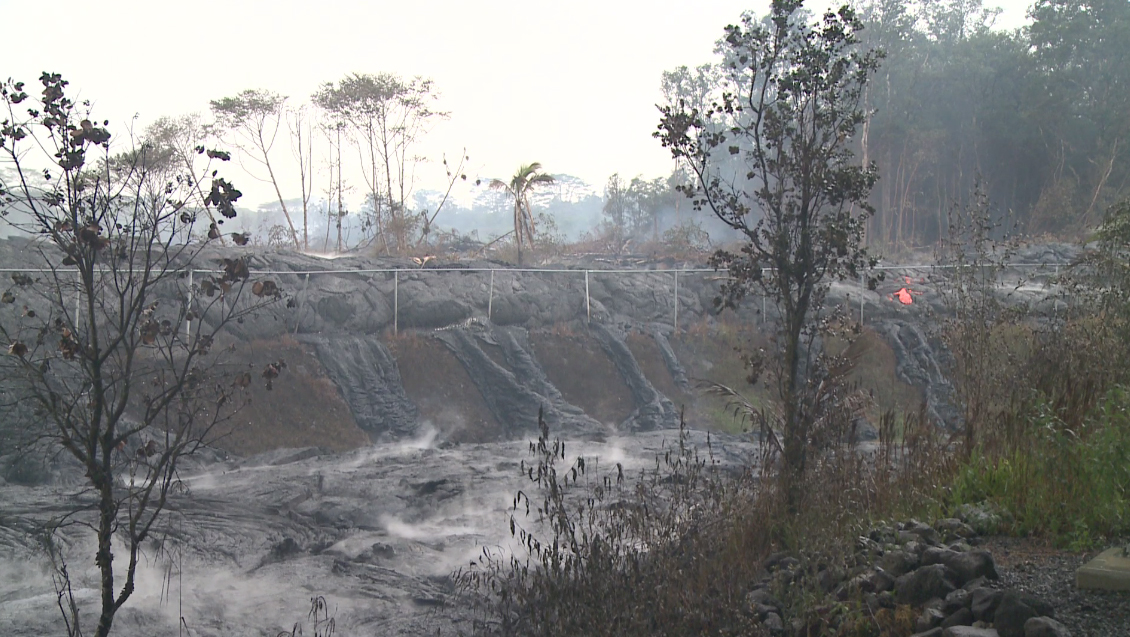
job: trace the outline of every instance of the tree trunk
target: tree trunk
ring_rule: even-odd
[[[343,211],[343,194],[341,170],[341,161],[340,128],[339,130],[338,140],[339,140],[337,152],[338,156],[337,166],[338,174],[337,192],[338,204],[336,219],[337,235],[337,252],[342,252],[342,234],[341,230]]]
[[[102,475],[101,469],[92,467],[91,473],[100,475],[96,481],[103,484],[98,485],[99,497],[98,549],[96,555],[96,564],[100,570],[101,582],[101,610],[96,631],[96,637],[106,637],[110,632],[116,611],[114,592],[114,579],[112,545],[114,522],[116,515],[112,485],[106,483],[106,476]],[[96,459],[92,454],[91,461],[96,464]]]
[[[787,377],[784,400],[785,405],[784,440],[784,453],[781,477],[783,481],[783,486],[787,511],[791,514],[797,511],[803,495],[803,477],[805,468],[807,441],[807,428],[804,415],[799,407],[803,388],[803,381],[800,376],[801,327],[799,307],[792,310],[796,316],[784,317],[788,325],[785,361]]]
[[[260,132],[260,141],[264,159],[264,163],[268,171],[269,176],[292,237],[296,249],[301,249],[295,227],[280,190],[272,168],[269,162],[269,157]]]
[[[515,225],[515,234],[517,250],[517,260],[519,268],[523,265],[522,260],[522,224],[520,200],[516,194],[515,199],[515,209],[514,213]]]

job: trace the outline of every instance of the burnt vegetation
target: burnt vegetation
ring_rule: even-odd
[[[0,364],[0,402],[22,454],[66,455],[82,469],[82,486],[76,498],[42,532],[54,569],[53,578],[68,634],[110,635],[117,613],[133,594],[144,547],[161,536],[168,498],[180,489],[178,466],[183,458],[199,450],[212,432],[246,404],[246,378],[228,367],[215,346],[225,326],[251,315],[281,295],[270,279],[253,282],[245,257],[223,258],[223,273],[189,284],[190,269],[206,266],[202,255],[212,237],[201,238],[197,219],[215,212],[232,219],[240,193],[210,168],[191,174],[149,156],[152,146],[142,140],[123,153],[111,153],[109,122],[93,123],[90,104],[71,101],[61,75],[43,73],[38,93],[11,79],[0,85],[3,113],[0,149],[10,171],[0,186],[0,212],[8,223],[32,237],[27,244],[28,273],[14,273],[3,297],[0,332],[9,353]],[[62,530],[75,525],[89,528],[97,539],[98,603],[94,621],[80,614],[64,553],[56,548]],[[285,364],[269,363],[262,373],[268,388]],[[199,147],[197,154],[224,161],[227,154]]]

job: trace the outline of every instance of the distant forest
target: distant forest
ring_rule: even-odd
[[[875,112],[864,135],[860,155],[879,166],[881,179],[874,195],[877,212],[869,230],[873,241],[886,244],[927,244],[938,240],[948,207],[967,200],[979,178],[992,202],[1027,234],[1075,235],[1098,222],[1108,206],[1127,197],[1130,178],[1130,3],[1125,0],[1043,0],[1030,7],[1031,26],[1009,33],[991,29],[997,10],[985,10],[979,0],[905,2],[885,0],[860,5],[870,28],[864,33],[869,45],[883,48],[888,54],[868,96]]]
[[[1042,0],[1029,7],[1030,25],[1010,32],[993,27],[1001,10],[986,7],[981,0],[867,0],[853,3],[866,23],[862,46],[883,50],[885,56],[864,97],[869,116],[858,136],[857,159],[877,166],[880,178],[871,198],[876,213],[868,224],[867,243],[889,249],[931,245],[945,234],[949,210],[967,204],[978,187],[986,194],[1004,226],[1033,237],[1077,238],[1096,225],[1109,206],[1130,197],[1130,3],[1126,0]],[[661,239],[664,231],[696,220],[718,242],[720,226],[697,214],[674,188],[687,178],[676,169],[669,177],[625,180],[614,174],[603,189],[601,223],[592,232],[617,248],[631,239]],[[664,102],[684,101],[703,110],[718,97],[718,65],[683,67],[664,73],[661,88]],[[593,198],[572,204],[557,202],[557,212],[570,205],[585,206],[585,214],[563,218],[592,219]]]
[[[948,210],[969,201],[978,183],[1000,215],[1024,234],[1074,237],[1098,222],[1108,206],[1127,197],[1130,189],[1130,3],[1125,0],[1042,0],[1029,7],[1030,25],[1007,33],[993,27],[1000,10],[985,7],[981,0],[869,0],[853,3],[866,23],[863,46],[884,50],[885,57],[864,98],[869,114],[855,150],[860,161],[877,165],[881,177],[871,199],[876,211],[868,226],[868,243],[886,247],[928,245],[944,235]],[[664,99],[706,104],[713,100],[717,67],[709,66],[682,68],[663,74]]]

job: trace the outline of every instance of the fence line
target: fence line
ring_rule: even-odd
[[[725,270],[710,268],[630,269],[530,268],[366,268],[311,270],[255,270],[256,275],[283,275],[304,277],[301,295],[306,297],[311,275],[326,274],[336,275],[353,274],[393,274],[393,332],[399,333],[399,283],[401,273],[490,273],[487,307],[487,320],[491,319],[493,310],[494,280],[496,272],[543,274],[572,274],[584,276],[585,309],[586,319],[591,320],[590,276],[594,274],[659,275],[670,273],[673,278],[672,326],[678,332],[679,275],[719,273],[721,279],[729,279]],[[868,268],[867,272],[922,270],[944,270],[962,267],[974,267],[949,264],[910,264],[906,265],[884,265]],[[78,273],[77,268],[0,268],[0,273]],[[1015,263],[1005,264],[1006,268],[1028,269],[1033,268],[1054,268],[1054,273],[1058,275],[1060,267],[1069,265],[1064,262],[1049,263]],[[200,269],[188,269],[190,303],[194,298],[191,291],[195,274],[224,274],[223,269]],[[864,322],[866,282],[867,275],[863,273],[860,277],[860,324]],[[80,311],[81,294],[76,291],[76,321]],[[190,321],[185,320],[186,339],[191,334]],[[766,312],[766,296],[762,296],[762,315]],[[771,272],[774,268],[762,268],[762,273]]]

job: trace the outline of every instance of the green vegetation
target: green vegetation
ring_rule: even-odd
[[[497,179],[491,181],[489,188],[505,192],[513,202],[513,234],[517,251],[517,264],[522,266],[522,246],[524,241],[529,249],[535,244],[535,234],[534,219],[529,199],[530,193],[539,187],[554,183],[554,176],[541,172],[542,166],[538,161],[530,164],[521,165],[508,183]]]
[[[752,384],[766,371],[779,402],[779,415],[763,411],[763,427],[775,429],[783,444],[784,474],[791,482],[789,500],[797,501],[807,462],[813,414],[822,409],[823,374],[836,363],[821,360],[816,327],[824,322],[824,298],[832,279],[859,278],[865,266],[876,264],[862,244],[866,218],[873,211],[867,198],[879,176],[872,165],[857,165],[851,144],[866,116],[860,105],[869,80],[877,68],[882,53],[860,46],[861,21],[849,5],[825,14],[822,21],[810,25],[799,0],[775,0],[765,21],[746,12],[740,25],[729,25],[718,45],[723,59],[719,76],[720,98],[703,111],[683,101],[660,108],[662,116],[656,136],[693,175],[692,182],[681,187],[697,210],[708,210],[741,237],[739,249],[717,251],[710,260],[715,267],[729,271],[716,306],[734,307],[750,293],[758,293],[776,305],[781,319],[775,323],[770,350],[745,353]]]
[[[1125,388],[1117,387],[1108,391],[1095,411],[1077,431],[1069,428],[1046,402],[1037,403],[1030,424],[1031,430],[1023,447],[990,454],[982,448],[976,448],[958,470],[954,481],[950,503],[955,506],[988,501],[1011,514],[1012,521],[1001,530],[1020,535],[1038,535],[1075,550],[1090,548],[1108,538],[1130,534],[1130,415],[1127,411],[1130,397]]]

